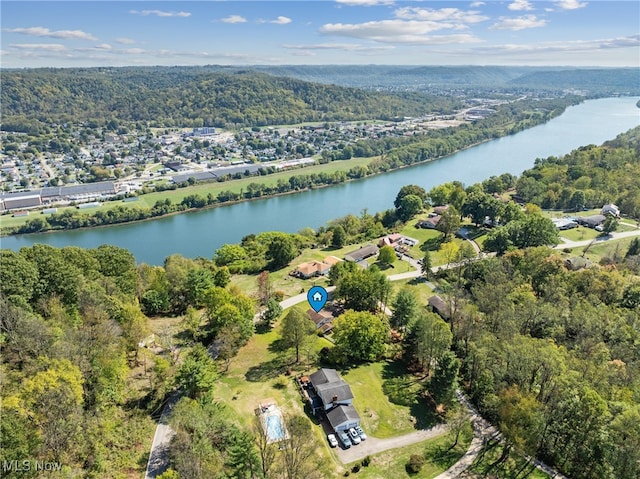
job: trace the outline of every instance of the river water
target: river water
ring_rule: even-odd
[[[238,243],[244,235],[266,231],[296,232],[305,227],[317,228],[330,220],[350,213],[359,214],[365,209],[372,213],[393,207],[393,201],[399,189],[405,184],[418,184],[427,190],[441,183],[457,180],[469,185],[506,172],[518,175],[534,165],[535,159],[563,155],[580,146],[601,143],[640,124],[640,110],[635,106],[639,98],[624,97],[590,100],[569,108],[561,115],[542,125],[505,137],[488,142],[435,161],[348,183],[290,195],[251,201],[156,219],[150,221],[90,229],[6,237],[0,239],[1,248],[16,249],[38,243],[45,243],[59,247],[70,245],[91,248],[104,244],[110,244],[126,248],[133,253],[137,261],[158,265],[169,255],[179,253],[187,257],[211,257],[215,249],[226,243]]]

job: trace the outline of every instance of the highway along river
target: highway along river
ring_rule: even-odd
[[[510,136],[491,141],[435,161],[343,184],[290,195],[252,201],[176,215],[144,222],[90,229],[0,238],[1,247],[15,250],[38,243],[45,243],[59,247],[70,245],[91,248],[104,244],[111,244],[129,249],[138,261],[156,265],[161,264],[167,256],[176,253],[189,257],[211,257],[215,249],[226,243],[237,243],[244,235],[266,231],[295,232],[305,227],[317,228],[330,220],[350,213],[359,214],[366,208],[371,214],[390,208],[399,189],[405,184],[418,184],[427,190],[441,183],[457,180],[469,185],[506,172],[518,175],[534,165],[535,159],[563,155],[580,146],[602,143],[640,124],[640,110],[635,106],[639,98],[624,97],[590,100],[569,108],[561,115],[546,123]]]

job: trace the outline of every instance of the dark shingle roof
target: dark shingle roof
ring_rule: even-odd
[[[340,425],[346,422],[360,422],[360,417],[355,408],[351,405],[340,405],[327,412],[327,418],[330,424],[334,430]]]

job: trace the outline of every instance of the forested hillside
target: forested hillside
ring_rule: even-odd
[[[293,79],[240,70],[232,72],[216,71],[206,68],[184,67],[162,68],[147,68],[39,69],[3,72],[1,80],[4,129],[24,130],[23,124],[35,121],[53,123],[106,120],[110,119],[148,123],[152,126],[256,126],[305,122],[366,119],[388,119],[398,116],[413,116],[436,112],[448,112],[460,105],[457,100],[429,97],[415,93],[400,95],[368,92],[357,89],[315,84]]]
[[[379,88],[394,90],[449,92],[453,89],[464,90],[478,89],[486,93],[545,90],[560,92],[565,89],[582,90],[589,96],[616,95],[640,95],[640,71],[636,68],[587,68],[553,67],[479,66],[472,65],[450,66],[403,66],[371,65],[354,66],[346,65],[289,65],[287,66],[255,66],[258,71],[323,83],[329,83],[346,86],[355,86],[372,89]]]
[[[454,309],[450,323],[458,355],[462,358],[465,383],[474,401],[486,417],[500,428],[506,439],[500,459],[483,473],[490,474],[492,468],[498,469],[512,452],[539,457],[575,479],[635,479],[640,472],[640,290],[638,241],[614,266],[595,266],[579,271],[567,270],[561,258],[549,248],[535,248],[511,252],[500,258],[489,259],[466,267],[461,280],[452,273],[447,275],[451,288],[446,296]]]
[[[619,206],[622,214],[640,219],[640,141],[640,127],[637,127],[600,146],[590,145],[579,148],[560,158],[552,157],[536,160],[535,167],[524,172],[517,183],[517,192],[527,202],[535,203],[546,209],[568,209],[577,211],[583,208],[599,208],[608,203],[614,203]]]

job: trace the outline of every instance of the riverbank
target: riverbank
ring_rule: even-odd
[[[513,135],[529,128],[543,124],[563,113],[575,103],[575,99],[558,99],[551,101],[553,109],[532,119],[528,118],[528,110],[521,111],[482,120],[475,124],[467,124],[456,127],[448,134],[434,129],[430,135],[421,135],[419,140],[402,141],[392,138],[383,149],[392,148],[380,155],[346,160],[338,160],[301,168],[302,173],[290,172],[278,172],[213,183],[203,183],[167,189],[138,196],[144,205],[126,205],[122,202],[113,202],[91,214],[80,214],[73,206],[64,208],[48,217],[13,217],[3,222],[0,217],[0,236],[74,230],[138,222],[145,220],[162,218],[173,214],[233,204],[253,199],[264,199],[337,185],[360,179],[381,175],[447,158],[487,142]]]
[[[359,215],[365,210],[373,213],[391,208],[398,191],[403,185],[416,184],[428,191],[435,186],[456,180],[467,186],[504,173],[519,175],[526,169],[533,167],[535,158],[559,157],[585,145],[602,143],[638,125],[637,98],[626,97],[591,100],[569,108],[560,116],[544,124],[469,148],[439,160],[428,161],[413,168],[405,168],[335,185],[331,188],[315,188],[294,194],[283,194],[270,198],[260,197],[265,201],[242,201],[219,208],[193,210],[188,214],[176,214],[149,221],[121,224],[113,228],[86,228],[81,230],[59,231],[55,234],[37,234],[4,236],[1,247],[15,250],[38,243],[61,247],[72,245],[87,248],[94,248],[102,244],[111,244],[131,250],[137,261],[155,265],[161,264],[167,256],[178,253],[190,258],[209,257],[223,244],[238,243],[245,236],[267,231],[297,232],[306,227],[318,228],[335,218],[347,215]],[[304,173],[303,169],[290,174]]]
[[[111,223],[69,228],[52,228],[19,233],[5,232],[9,228],[19,228],[25,224],[34,217],[25,217],[11,218],[18,220],[14,224],[6,225],[5,215],[0,217],[0,237],[19,236],[40,233],[55,233],[73,230],[84,230],[102,228],[133,223],[141,223],[182,214],[222,207],[247,202],[298,194],[313,190],[317,190],[378,176],[444,159],[453,155],[494,140],[494,137],[474,143],[442,156],[428,159],[407,165],[402,164],[394,168],[367,174],[357,178],[351,178],[347,177],[339,183],[315,184],[308,187],[288,191],[266,194],[249,198],[245,197],[222,202],[217,202],[199,207],[186,208],[154,216]],[[137,197],[145,201],[145,206],[150,210],[150,203],[181,200],[191,195],[219,193],[225,191],[241,194],[245,186],[252,183],[267,186],[275,184],[281,179],[286,179],[319,171],[310,172],[314,167],[323,167],[334,172],[347,172],[354,168],[361,167],[381,158],[381,156],[365,158],[355,158],[351,160],[342,160],[324,164],[318,164],[289,171],[222,182],[205,182],[175,189],[148,193]],[[121,206],[129,210],[143,210],[137,205],[124,207],[122,200],[104,202],[104,208],[98,211],[107,212]],[[61,208],[60,214],[66,211],[78,214],[75,206]],[[334,162],[351,168],[347,170],[341,168],[332,168]],[[265,181],[255,181],[265,177]],[[229,187],[223,190],[225,186]]]

